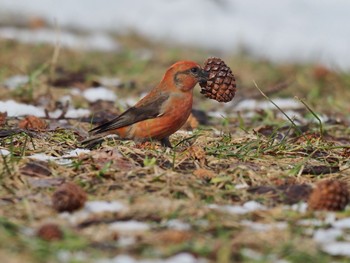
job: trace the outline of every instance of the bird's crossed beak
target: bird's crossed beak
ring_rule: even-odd
[[[208,79],[209,77],[209,73],[203,69],[201,69],[198,74],[198,79],[199,83],[205,83]]]

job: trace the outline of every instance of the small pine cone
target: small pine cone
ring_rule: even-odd
[[[324,180],[317,184],[315,189],[314,189],[309,197],[308,201],[308,205],[310,209],[314,210],[343,211],[350,200],[348,188],[347,184],[341,181],[337,180]]]
[[[61,185],[54,193],[52,197],[52,204],[54,209],[58,212],[62,212],[66,211],[71,212],[80,209],[84,204],[87,198],[86,194],[82,188],[77,185],[73,183],[68,182]]]
[[[219,58],[211,57],[213,58],[209,58],[205,61],[204,70],[209,73],[209,77],[207,81],[200,83],[201,89],[201,93],[205,95],[208,98],[216,100],[219,102],[228,102],[232,100],[235,95],[236,87],[235,78],[230,68]]]
[[[63,233],[59,226],[55,224],[51,223],[48,223],[43,225],[38,229],[37,234],[37,236],[46,241],[61,240],[63,237]]]

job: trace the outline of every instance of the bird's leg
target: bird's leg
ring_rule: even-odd
[[[160,140],[162,146],[166,147],[173,148],[169,140],[169,137],[166,137]]]

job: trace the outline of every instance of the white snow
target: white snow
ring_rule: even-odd
[[[57,253],[57,257],[59,262],[87,262],[88,260],[88,256],[85,252],[81,251],[75,251],[59,250]]]
[[[325,244],[322,246],[322,250],[327,253],[334,256],[345,256],[350,257],[350,242],[341,242],[337,241],[339,242],[330,242],[332,243]]]
[[[260,101],[252,99],[246,99],[248,100],[244,100],[238,104],[235,108],[235,109],[240,111],[249,110],[254,110],[258,109],[269,110],[267,109],[277,110],[276,106],[274,105],[269,101],[263,100],[265,101]],[[274,98],[273,101],[276,104],[282,109],[287,110],[304,108],[304,106],[299,102],[295,99],[291,98]]]
[[[150,228],[150,226],[146,223],[141,222],[133,220],[129,220],[131,221],[123,221],[115,222],[109,225],[109,229],[113,231],[115,231],[123,233],[143,232],[149,230]]]
[[[125,237],[125,235],[121,235],[120,237],[119,235],[117,242],[118,242],[118,246],[121,247],[127,247],[132,245],[136,243],[136,239],[135,236],[126,235]]]
[[[72,25],[79,28],[95,31],[111,31],[122,33],[131,31],[149,37],[153,40],[167,40],[173,43],[180,43],[225,51],[236,51],[243,47],[248,51],[261,57],[279,61],[313,61],[322,62],[336,68],[350,68],[350,55],[347,44],[350,40],[350,27],[345,26],[350,24],[348,12],[350,8],[350,2],[345,0],[330,1],[308,0],[281,1],[277,0],[256,1],[238,0],[233,1],[185,0],[172,1],[154,0],[124,0],[104,2],[97,0],[78,0],[74,1],[66,0],[57,1],[35,0],[18,0],[14,1],[0,0],[0,8],[2,12],[10,11],[19,16],[40,16],[46,18],[52,25],[54,20],[62,27]],[[94,45],[105,48],[112,46],[109,41],[104,40],[102,44]],[[52,34],[52,39],[56,40],[56,35]]]
[[[34,154],[27,157],[29,158],[42,161],[54,161],[58,159],[57,157],[47,155],[43,153],[36,153],[38,154]]]
[[[237,184],[235,185],[235,189],[244,189],[249,187],[249,185],[244,183],[245,184]]]
[[[120,85],[121,85],[122,81],[119,78],[115,77],[100,77],[98,80],[99,84],[100,82],[102,86],[105,86],[116,87]]]
[[[25,84],[28,83],[29,79],[30,78],[26,75],[15,75],[10,77],[4,81],[4,85],[11,90],[12,90]]]
[[[0,156],[5,156],[11,154],[11,152],[5,149],[0,149]]]
[[[111,259],[102,259],[97,261],[96,263],[205,263],[209,261],[200,258],[196,258],[191,254],[183,252],[173,256],[166,259],[143,259],[139,260],[135,259],[128,255],[119,255]]]
[[[9,100],[5,101],[0,101],[0,112],[7,112],[7,113],[9,117],[13,117],[31,115],[38,117],[45,117],[45,113],[44,108],[31,105],[23,103],[20,103],[13,100]],[[70,118],[77,118],[85,116],[89,114],[91,112],[87,109],[78,109],[70,108],[65,115],[65,117]],[[49,112],[49,116],[53,118],[56,118],[60,116],[62,112],[61,110],[57,110],[54,112]]]
[[[86,116],[90,114],[90,110],[81,108],[77,109],[71,108],[69,108],[65,115],[64,114],[65,118],[78,118]],[[53,112],[48,113],[51,118],[58,118],[62,113],[62,111],[61,110],[57,110]]]
[[[282,222],[272,223],[271,224],[255,222],[248,220],[242,220],[241,223],[244,226],[248,227],[253,230],[258,232],[267,231],[275,229],[281,229],[279,230],[286,229],[288,225],[286,222]]]
[[[123,203],[116,201],[106,202],[108,201],[88,201],[90,202],[86,202],[84,209],[86,211],[90,213],[94,213],[113,212],[119,212],[126,209],[127,208]]]
[[[63,158],[76,157],[83,153],[88,153],[91,151],[87,149],[77,148],[75,149],[70,151],[66,154],[62,156]]]
[[[332,226],[335,228],[346,229],[350,229],[350,218],[345,218],[338,220],[333,223]]]
[[[127,206],[124,205],[124,204],[117,201],[110,201],[112,202],[104,201],[87,201],[82,209],[79,210],[72,213],[65,212],[60,214],[60,217],[67,220],[71,225],[75,225],[86,220],[95,215],[103,213],[108,213],[108,212],[112,213],[119,212],[125,210],[127,210]]]
[[[267,208],[266,207],[255,201],[248,201],[241,206],[239,205],[226,205],[222,206],[214,204],[210,204],[209,207],[209,208],[214,209],[221,210],[219,211],[227,212],[233,214],[243,214],[251,212],[258,210],[264,210]]]
[[[319,229],[315,230],[313,234],[313,238],[315,242],[319,244],[322,250],[327,253],[334,256],[345,256],[350,257],[350,247],[349,236],[346,231],[350,228],[350,218],[345,218],[336,220],[334,214],[329,214],[324,221],[331,225],[333,227],[326,229]],[[338,241],[339,238],[341,238],[346,241]]]
[[[8,116],[11,117],[16,116],[33,115],[39,117],[44,117],[45,115],[44,109],[32,105],[21,103],[19,103],[13,100],[10,100],[6,101],[0,101],[0,112],[7,112]]]
[[[17,40],[24,43],[44,43],[54,45],[60,44],[61,46],[73,49],[93,50],[102,51],[114,51],[119,49],[119,45],[110,37],[106,34],[98,33],[93,33],[86,36],[80,36],[69,32],[61,31],[63,30],[57,31],[49,29],[38,29],[34,30],[26,29],[20,29],[12,27],[4,27],[0,29],[0,38],[6,39]]]
[[[69,152],[68,153],[58,157],[46,155],[45,153],[39,153],[28,156],[28,158],[33,159],[44,161],[53,161],[61,165],[67,165],[71,163],[71,160],[68,158],[76,157],[80,155],[82,153],[86,153],[90,152],[90,150],[77,148]]]
[[[182,221],[178,219],[172,219],[168,221],[165,225],[169,228],[177,230],[184,230],[182,231],[190,230],[191,228],[191,226],[189,224]]]
[[[84,90],[83,94],[84,98],[91,102],[95,102],[99,100],[112,101],[116,101],[117,97],[115,93],[111,90],[104,87],[98,87],[94,88],[91,88]]]
[[[334,241],[339,237],[341,237],[343,233],[342,231],[343,230],[330,228],[331,229],[319,229],[314,232],[314,234],[313,238],[316,242],[321,243],[328,243]]]
[[[294,204],[291,206],[286,206],[286,209],[292,209],[294,211],[301,213],[306,213],[308,208],[308,204],[305,202],[299,202],[301,203]]]

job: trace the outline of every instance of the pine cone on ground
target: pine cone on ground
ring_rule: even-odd
[[[347,184],[339,180],[324,180],[317,184],[315,189],[314,189],[309,197],[308,202],[309,209],[316,210],[341,211],[344,210],[350,199],[348,188]]]
[[[87,198],[87,196],[84,190],[79,186],[73,183],[68,182],[63,184],[54,192],[54,193],[52,197],[52,204],[54,209],[58,212],[63,212],[65,211],[72,212],[79,209],[83,207]]]
[[[211,99],[217,100],[219,102],[228,102],[232,100],[235,95],[236,87],[235,78],[231,70],[220,58],[213,57],[209,58],[205,61],[204,70],[209,73],[209,77],[207,81],[200,83],[201,89],[201,93],[207,97]]]
[[[56,224],[50,223],[48,223],[43,225],[38,229],[37,234],[37,236],[46,241],[60,240],[63,239],[63,233],[60,227]]]

